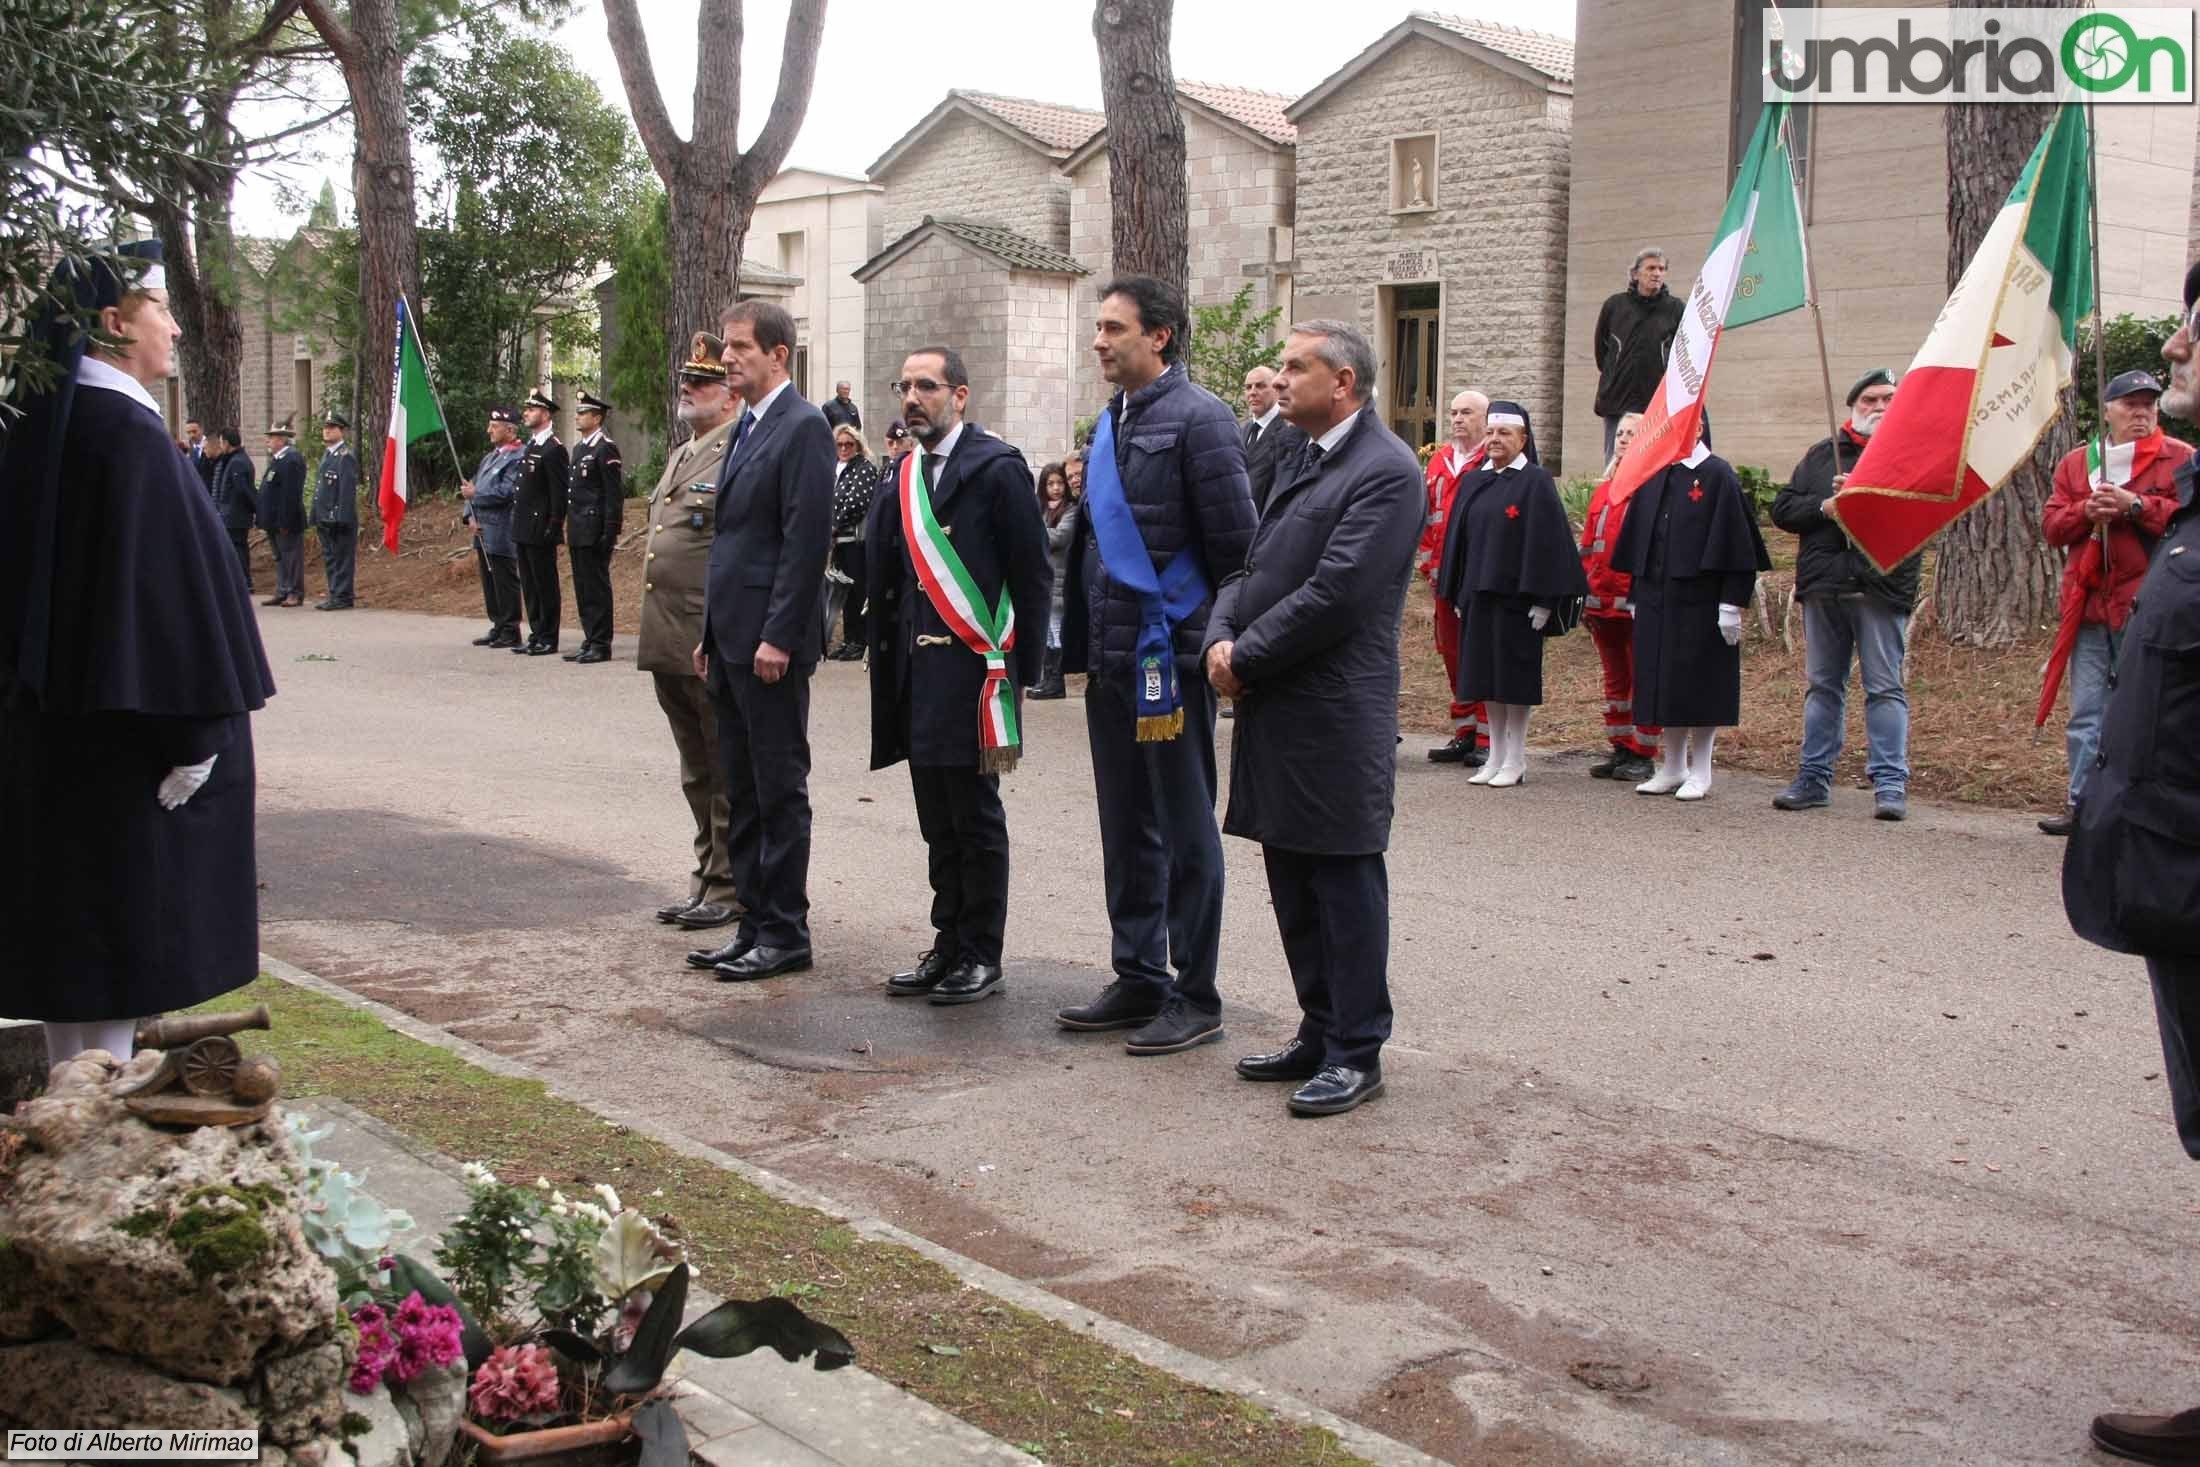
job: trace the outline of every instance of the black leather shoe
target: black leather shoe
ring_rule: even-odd
[[[740,904],[703,902],[695,905],[672,919],[674,924],[688,930],[700,931],[718,928],[737,920],[746,910]]]
[[[719,982],[753,981],[810,969],[813,961],[811,948],[783,948],[758,945],[751,947],[736,959],[715,965],[714,972]]]
[[[738,960],[755,946],[754,939],[736,935],[734,940],[716,950],[694,950],[687,953],[685,961],[690,967],[706,970],[711,970],[722,964]]]
[[[2076,811],[2074,806],[2066,806],[2064,812],[2059,815],[2040,819],[2037,823],[2039,830],[2051,836],[2066,837],[2074,832],[2076,821]]]
[[[915,996],[925,994],[936,988],[955,966],[953,961],[945,952],[936,949],[926,951],[912,968],[891,974],[885,986],[890,996]]]
[[[683,901],[661,907],[655,910],[654,917],[660,922],[671,923],[680,915],[701,904],[701,897],[691,897]]]
[[[1126,1037],[1125,1048],[1129,1054],[1147,1056],[1177,1053],[1220,1040],[1224,1032],[1219,1016],[1201,1012],[1179,999],[1171,999],[1155,1019]]]
[[[322,611],[332,610],[335,606],[334,602],[324,599],[314,604],[314,609]]]
[[[956,964],[928,994],[929,1003],[936,1005],[956,1005],[976,1002],[996,992],[1004,992],[1002,968],[998,965],[965,960]]]
[[[562,654],[562,660],[573,662],[579,660],[585,651],[590,650],[585,643],[581,648],[569,653]]]
[[[1474,749],[1474,739],[1471,734],[1455,736],[1448,744],[1427,750],[1428,761],[1440,764],[1464,763]]]
[[[1331,1115],[1351,1110],[1380,1094],[1385,1086],[1379,1068],[1363,1070],[1341,1065],[1325,1065],[1287,1098],[1287,1106],[1294,1113],[1302,1115]]]
[[[608,650],[599,646],[589,646],[582,649],[572,660],[578,665],[608,663],[611,659]]]
[[[1627,752],[1615,745],[1610,750],[1604,759],[1590,766],[1588,772],[1592,778],[1608,780],[1617,778],[1617,771],[1623,760],[1627,758]]]
[[[519,649],[522,645],[516,635],[505,635],[493,639],[484,645],[492,649]]]
[[[540,643],[526,649],[527,655],[535,656],[552,655],[556,654],[558,650],[556,643]]]
[[[1079,1031],[1099,1031],[1142,1027],[1158,1017],[1162,1006],[1160,1000],[1119,980],[1110,983],[1091,1003],[1062,1010],[1057,1013],[1057,1023],[1062,1028]]]
[[[1312,1078],[1321,1068],[1319,1052],[1295,1037],[1276,1052],[1243,1057],[1236,1062],[1235,1071],[1241,1078],[1251,1081],[1289,1081],[1302,1082]]]
[[[261,601],[260,604],[264,607],[280,607],[286,604],[286,597],[279,595]]]
[[[2113,1413],[2097,1416],[2091,1424],[2091,1440],[2104,1451],[2129,1460],[2155,1464],[2200,1464],[2200,1407],[2168,1416]]]
[[[514,642],[509,644],[514,655],[532,655],[539,649],[539,644],[531,641],[526,642]]]

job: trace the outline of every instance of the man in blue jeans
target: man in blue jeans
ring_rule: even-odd
[[[1922,555],[1913,556],[1883,576],[1829,514],[1831,503],[1894,399],[1897,381],[1891,370],[1879,367],[1859,378],[1846,395],[1850,416],[1835,436],[1812,445],[1776,499],[1771,516],[1776,526],[1799,536],[1796,594],[1804,606],[1807,680],[1800,773],[1773,801],[1777,809],[1793,811],[1828,806],[1835,765],[1844,743],[1846,689],[1852,660],[1860,664],[1866,704],[1867,772],[1875,791],[1875,818],[1898,822],[1906,817],[1908,708],[1903,671],[1909,621],[1918,593]]]

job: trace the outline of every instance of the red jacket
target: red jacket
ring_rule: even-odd
[[[2088,481],[2085,445],[2072,450],[2056,467],[2051,495],[2043,511],[2042,531],[2047,543],[2068,550],[2060,600],[2065,615],[2075,602],[2083,601],[2082,622],[2122,630],[2149,565],[2153,547],[2177,507],[2174,472],[2195,453],[2193,446],[2158,432],[2160,446],[2148,462],[2146,440],[2142,440],[2135,462],[2141,464],[2125,488],[2142,499],[2137,517],[2117,519],[2109,524],[2107,575],[2102,575],[2101,542],[2083,509],[2091,491]]]
[[[1585,616],[1619,616],[1631,614],[1631,576],[1613,569],[1611,560],[1630,500],[1615,506],[1609,502],[1611,480],[1607,479],[1596,486],[1586,509],[1580,549],[1590,592],[1584,606]]]
[[[1462,459],[1456,454],[1454,445],[1447,440],[1432,456],[1425,471],[1428,505],[1425,527],[1415,557],[1416,568],[1432,584],[1443,550],[1449,513],[1458,484],[1466,473],[1480,466],[1485,452],[1479,444]]]

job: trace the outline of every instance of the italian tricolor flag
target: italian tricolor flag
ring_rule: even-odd
[[[1909,558],[1949,524],[2001,488],[2059,412],[2061,392],[2071,384],[2077,325],[2094,307],[2087,124],[2081,104],[2062,105],[1904,377],[1894,402],[1833,504],[1833,512],[1855,543],[1884,571]]]
[[[397,326],[391,409],[387,437],[381,463],[377,502],[383,519],[385,548],[393,554],[398,550],[400,528],[408,503],[407,461],[406,446],[420,437],[443,428],[444,420],[430,382],[424,355],[405,300],[401,296],[396,303]]]
[[[1704,397],[1716,348],[1723,330],[1770,318],[1806,305],[1806,274],[1801,216],[1784,129],[1787,103],[1766,104],[1736,177],[1704,265],[1689,294],[1659,388],[1643,412],[1630,445],[1612,477],[1611,501],[1623,504],[1647,479],[1691,454],[1700,437]]]

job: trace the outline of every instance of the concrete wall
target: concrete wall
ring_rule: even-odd
[[[1442,291],[1442,396],[1470,386],[1523,401],[1534,419],[1546,457],[1559,438],[1565,308],[1569,158],[1568,109],[1541,86],[1479,63],[1440,43],[1416,37],[1406,40],[1297,122],[1296,289],[1302,302],[1319,297],[1369,331],[1389,379],[1388,287],[1433,282]],[[1438,136],[1430,211],[1392,210],[1392,138],[1431,131]],[[1413,249],[1434,252],[1435,272],[1395,272],[1388,262]]]
[[[1699,270],[1728,189],[1733,0],[1674,0],[1654,8],[1611,0],[1581,0],[1576,47],[1577,90],[1567,254],[1566,455],[1568,473],[1588,474],[1600,465],[1601,424],[1592,411],[1596,379],[1591,335],[1600,304],[1623,284],[1634,249],[1653,242],[1671,251],[1671,288],[1685,295]],[[1940,108],[1833,106],[1813,110],[1808,228],[1836,397],[1872,366],[1906,367],[1946,301],[1946,154]],[[2179,307],[2195,126],[2189,107],[2100,107],[2103,287],[2107,311],[2164,315]],[[1799,311],[1723,337],[1708,397],[1716,445],[1723,456],[1786,477],[1808,446],[1827,433],[1824,389],[1810,316]]]
[[[837,380],[847,380],[869,427],[872,399],[885,400],[876,375],[867,371],[864,355],[864,298],[852,272],[880,248],[884,196],[877,186],[794,169],[775,177],[760,195],[743,248],[745,259],[802,277],[786,304],[797,320],[799,340],[809,351],[808,396],[819,403],[831,397]],[[781,258],[781,235],[797,232],[803,236],[799,259]]]
[[[1070,211],[1068,186],[1058,173],[1056,161],[992,125],[963,113],[952,113],[898,159],[891,170],[876,180],[886,185],[882,239],[888,244],[918,225],[926,214],[979,220],[1010,229],[1056,249],[1069,249]]]

